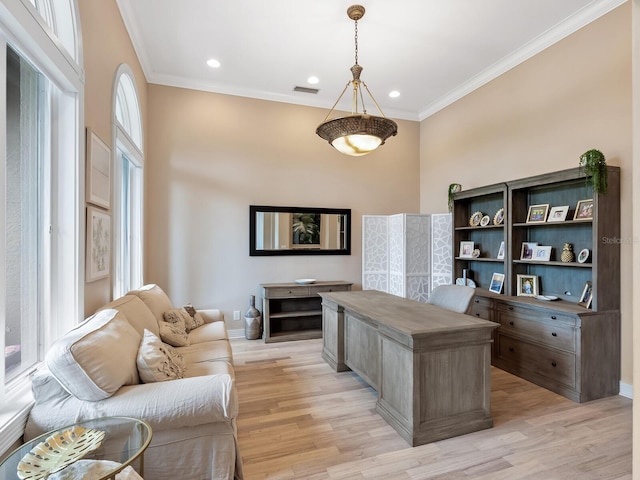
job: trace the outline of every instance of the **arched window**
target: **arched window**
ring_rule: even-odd
[[[0,364],[0,408],[5,413],[0,422],[0,454],[19,438],[28,408],[30,387],[29,376],[40,364],[51,343],[81,320],[83,315],[84,219],[84,183],[84,153],[82,53],[79,43],[76,0],[3,0],[0,16],[0,114],[4,120],[0,126],[0,231],[5,232],[0,239],[0,341],[5,350],[4,362]]]
[[[143,132],[137,91],[133,73],[130,67],[124,64],[117,69],[114,85],[113,113],[115,156],[115,247],[114,298],[123,295],[128,291],[141,286],[143,282],[142,269],[143,265],[142,250],[143,182],[144,157],[143,152]]]

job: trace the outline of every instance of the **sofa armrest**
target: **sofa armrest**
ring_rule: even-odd
[[[218,321],[224,321],[224,314],[218,309],[201,309],[203,310],[198,309],[197,312],[201,314],[203,319],[204,319],[205,323],[212,323]]]
[[[238,414],[238,403],[233,377],[228,374],[216,374],[154,383],[123,386],[112,396],[103,400],[93,402],[80,400],[69,394],[38,402],[32,409],[25,433],[25,438],[32,438],[47,431],[80,421],[109,416],[124,416],[137,418],[146,421],[155,431],[159,431],[219,422],[231,422]]]

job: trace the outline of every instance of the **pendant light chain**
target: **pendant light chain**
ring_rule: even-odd
[[[354,21],[355,25],[355,33],[354,37],[355,43],[355,63],[357,66],[358,62],[358,20],[356,20]]]

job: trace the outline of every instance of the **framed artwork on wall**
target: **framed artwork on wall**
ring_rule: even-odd
[[[91,128],[86,128],[86,202],[108,209],[110,208],[111,178],[111,150],[97,135]]]
[[[109,213],[97,208],[89,206],[87,207],[86,242],[86,282],[91,282],[108,276],[110,272],[111,226],[111,217]]]

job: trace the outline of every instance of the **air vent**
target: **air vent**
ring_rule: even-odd
[[[295,86],[293,90],[297,92],[307,93],[312,94],[317,94],[319,91],[319,89],[313,88],[303,87],[299,86]]]

